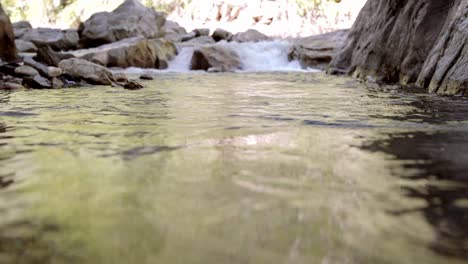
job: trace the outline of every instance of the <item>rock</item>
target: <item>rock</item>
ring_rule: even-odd
[[[58,77],[58,76],[62,75],[63,72],[62,69],[58,68],[59,67],[55,67],[49,66],[51,67],[47,67],[48,72],[47,73],[48,76],[52,78]]]
[[[344,43],[347,37],[349,30],[341,30],[333,32],[304,38],[297,40],[291,51],[289,52],[288,56],[290,61],[295,60],[299,60],[303,68],[307,68],[311,67],[316,68],[326,69],[333,57],[339,50]]]
[[[27,21],[17,21],[19,22],[12,23],[13,28],[14,30],[19,29],[24,29],[24,28],[28,29],[32,29],[33,28],[31,24]]]
[[[165,38],[173,42],[181,42],[183,37],[183,36],[187,34],[187,31],[177,23],[172,21],[167,20],[164,29],[165,33],[164,38]]]
[[[228,71],[233,71],[241,69],[241,63],[238,54],[234,51],[228,48],[220,46],[210,46],[206,47],[202,47],[195,50],[193,56],[191,60],[191,70],[220,71],[224,72]]]
[[[29,53],[35,52],[37,51],[37,47],[32,42],[21,40],[23,39],[16,39],[15,42],[15,44],[17,48],[18,52]]]
[[[115,72],[117,73],[113,73],[114,79],[115,79],[117,83],[124,83],[128,81],[128,78],[126,74],[122,72]]]
[[[136,90],[144,88],[145,87],[136,81],[132,80],[128,80],[124,85],[123,83],[123,87],[126,89],[131,90]]]
[[[468,53],[468,21],[466,17],[468,13],[468,7],[465,0],[410,0],[404,1],[368,0],[350,32],[343,49],[331,62],[328,72],[335,72],[339,70],[344,70],[358,78],[374,77],[379,83],[398,83],[406,85],[415,84],[432,92],[468,95],[468,73],[467,69]]]
[[[74,58],[75,57],[71,54],[54,52],[49,46],[45,46],[38,49],[37,54],[34,58],[37,61],[45,64],[49,66],[52,66],[57,67],[60,61],[66,59]]]
[[[0,59],[6,62],[16,62],[18,59],[17,52],[15,44],[15,37],[13,31],[12,25],[8,17],[0,4]]]
[[[192,33],[185,34],[181,36],[181,42],[185,42],[193,39],[197,37],[196,34],[196,32],[190,32]]]
[[[149,68],[166,69],[168,66],[168,61],[172,60],[177,54],[177,49],[172,42],[164,39],[154,39],[133,38],[106,45],[97,48],[78,52],[76,54],[87,60],[104,66],[125,68],[132,67]]]
[[[72,58],[72,59],[63,60],[59,63],[59,67],[66,73],[76,78],[82,79],[91,84],[102,85],[112,85],[115,81],[112,73],[106,68],[97,64],[81,59]]]
[[[241,42],[252,42],[269,41],[272,39],[259,31],[252,29],[250,29],[245,32],[235,34],[232,38],[232,41],[243,43]]]
[[[55,89],[59,89],[65,87],[65,84],[61,79],[57,78],[53,78],[52,81],[52,88]]]
[[[26,57],[23,59],[24,65],[25,65],[29,66],[35,69],[43,76],[50,77],[48,78],[52,77],[47,74],[49,74],[49,70],[47,66],[34,60],[34,59],[30,57]]]
[[[192,31],[195,32],[196,36],[196,37],[205,36],[209,36],[210,32],[210,29],[208,28],[205,28],[201,29],[196,29]]]
[[[201,37],[197,37],[186,42],[192,44],[204,45],[209,44],[213,44],[215,43],[214,39],[210,36],[199,36]]]
[[[154,80],[154,77],[148,74],[144,74],[140,76],[140,79],[143,80]]]
[[[15,38],[19,39],[23,37],[24,37],[24,35],[32,30],[32,25],[27,21],[20,21],[12,24],[14,32]]]
[[[24,66],[20,66],[15,69],[15,71],[16,75],[23,76],[27,76],[32,77],[40,74],[39,73],[35,68],[25,65]]]
[[[25,87],[20,84],[8,82],[4,82],[6,83],[0,83],[0,90],[15,90],[22,89]]]
[[[217,42],[221,41],[222,40],[231,41],[233,37],[233,34],[223,29],[217,28],[212,35],[212,38]]]
[[[75,50],[78,45],[79,38],[78,34],[76,30],[65,30],[45,28],[39,28],[28,31],[22,38],[23,40],[31,42],[35,44],[38,48],[46,46],[50,46],[54,50]]]
[[[52,88],[52,85],[49,80],[39,75],[35,75],[37,76],[29,77],[25,77],[23,80],[23,86],[24,86],[28,88],[38,89],[42,89],[46,88],[47,89]]]
[[[165,14],[161,12],[157,12],[150,8],[147,8],[137,0],[127,0],[112,12],[103,12],[97,13],[90,17],[87,21],[83,23],[80,29],[80,42],[83,47],[96,47],[101,45],[115,42],[127,38],[135,37],[156,38],[164,36],[164,25],[166,21]]]

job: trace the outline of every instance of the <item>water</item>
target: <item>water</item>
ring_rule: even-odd
[[[289,61],[288,56],[293,44],[291,41],[281,40],[276,40],[272,41],[239,43],[222,41],[215,44],[203,46],[221,46],[235,51],[239,56],[242,66],[241,72],[294,72],[320,72],[315,69],[303,69],[298,60]],[[150,73],[148,74],[171,73],[186,73],[190,72],[190,63],[195,49],[199,47],[199,46],[182,46],[178,47],[179,53],[174,60],[170,61],[168,69],[163,70],[132,68],[126,70],[127,73],[133,74]]]
[[[0,263],[292,263],[465,263],[468,258],[468,135],[468,101],[459,98],[435,96],[418,92],[386,91],[369,88],[352,79],[326,76],[320,73],[277,72],[273,73],[189,74],[161,74],[144,89],[135,91],[106,87],[57,90],[32,90],[0,93]]]

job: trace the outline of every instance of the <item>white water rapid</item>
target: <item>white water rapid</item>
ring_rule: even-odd
[[[315,72],[320,70],[312,69],[303,69],[298,61],[288,61],[288,53],[291,49],[292,43],[284,40],[274,40],[276,41],[271,41],[252,43],[254,42],[246,43],[228,42],[222,41],[212,45],[219,45],[227,47],[237,52],[241,60],[242,66],[242,70],[239,72],[262,72],[295,71],[300,71]],[[169,66],[167,70],[162,70],[131,68],[126,70],[127,73],[137,74],[146,73],[180,72],[190,72],[190,63],[194,50],[198,47],[181,47],[176,58],[169,62]]]

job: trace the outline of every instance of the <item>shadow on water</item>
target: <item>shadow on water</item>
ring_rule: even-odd
[[[464,259],[468,259],[468,144],[468,135],[466,130],[441,130],[429,132],[425,131],[413,132],[390,133],[384,134],[382,139],[365,143],[361,148],[373,152],[382,152],[391,155],[394,160],[404,161],[403,170],[396,168],[392,171],[392,175],[407,180],[411,183],[402,187],[403,194],[407,197],[425,201],[425,206],[412,208],[406,208],[390,211],[389,213],[398,217],[408,214],[420,213],[432,227],[435,233],[435,238],[429,246],[435,252],[442,255]],[[414,109],[402,116],[369,115],[373,118],[397,120],[397,121],[416,120],[422,123],[440,125],[451,123],[466,122],[468,118],[468,103],[466,99],[454,97],[441,97],[425,94],[419,94],[416,101],[402,102]]]

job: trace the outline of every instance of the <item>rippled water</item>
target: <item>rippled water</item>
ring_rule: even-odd
[[[338,263],[462,263],[468,259],[468,102],[462,99],[396,91],[383,91],[365,87],[354,80],[309,73],[238,74],[164,74],[147,84],[148,88],[136,91],[99,87],[59,90],[35,90],[0,93],[0,263]]]

